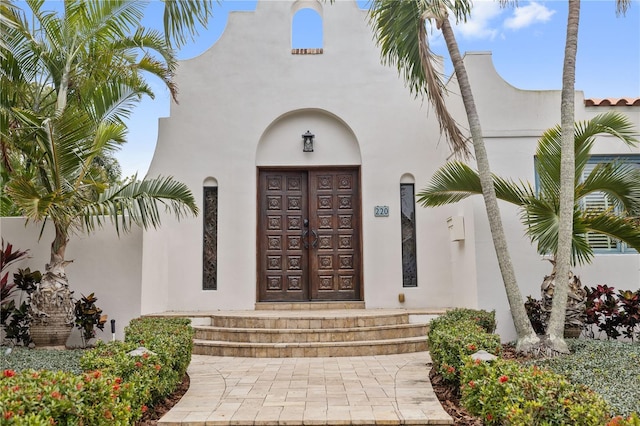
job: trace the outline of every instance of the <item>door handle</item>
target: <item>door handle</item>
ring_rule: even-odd
[[[314,237],[314,239],[311,245],[313,247],[311,248],[316,248],[318,244],[318,233],[314,230],[311,231],[311,232]]]
[[[304,248],[307,249],[309,248],[308,239],[306,239],[308,235],[308,230],[304,230],[302,233],[301,237],[303,245]]]

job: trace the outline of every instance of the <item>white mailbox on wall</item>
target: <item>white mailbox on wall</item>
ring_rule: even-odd
[[[452,216],[447,219],[447,223],[449,231],[450,239],[452,241],[462,241],[465,239],[464,232],[464,216]]]

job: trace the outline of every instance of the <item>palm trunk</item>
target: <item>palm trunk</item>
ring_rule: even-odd
[[[452,28],[447,18],[441,21],[441,27],[455,71],[468,120],[480,179],[492,237],[512,316],[518,336],[517,350],[526,352],[531,350],[539,341],[528,317],[516,278],[508,249],[494,187],[489,162],[484,143],[481,126],[465,67]]]
[[[75,317],[74,310],[74,305],[65,270],[65,266],[70,262],[64,259],[68,239],[63,226],[55,225],[56,234],[51,247],[51,260],[45,267],[45,273],[37,289],[32,295],[30,307],[32,317],[31,336],[36,346],[57,346],[64,345],[71,331]]]
[[[573,223],[573,216],[575,197],[575,147],[574,136],[575,106],[575,65],[577,50],[580,7],[580,0],[569,0],[569,6],[562,83],[561,106],[561,141],[560,198],[558,248],[556,253],[557,269],[557,277],[549,325],[547,331],[551,349],[556,352],[563,353],[568,353],[568,348],[563,338],[568,291],[568,282],[565,278],[569,276],[572,245]]]

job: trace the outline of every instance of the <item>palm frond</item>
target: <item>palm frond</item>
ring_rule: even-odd
[[[472,195],[482,194],[482,190],[478,173],[466,164],[454,161],[447,163],[435,172],[426,188],[417,193],[417,200],[423,207],[434,207],[454,203],[462,200]]]
[[[182,47],[189,39],[193,40],[198,33],[198,26],[206,27],[208,20],[212,15],[213,9],[213,3],[209,0],[186,0],[182,1],[170,0],[163,0],[164,4],[164,13],[163,18],[167,44],[172,45],[177,48]]]
[[[576,187],[576,199],[582,199],[591,194],[598,192],[602,192],[625,214],[640,211],[640,169],[631,164],[620,162],[607,162],[596,165],[589,175]]]
[[[435,66],[436,60],[434,55],[429,48],[426,27],[426,10],[421,10],[419,1],[374,0],[369,11],[369,21],[374,29],[374,36],[378,45],[381,49],[382,60],[383,64],[396,67],[412,94],[418,97],[426,97],[433,106],[441,129],[453,152],[465,156],[469,154],[467,139],[456,122],[447,109],[444,97],[445,89],[442,75],[437,72]]]
[[[633,124],[628,117],[622,114],[614,112],[608,112],[596,116],[589,120],[576,123],[574,132],[575,142],[576,168],[576,179],[579,180],[590,157],[592,148],[597,136],[605,135],[612,136],[620,140],[629,146],[635,146],[639,143],[636,137],[637,133]]]
[[[135,106],[140,102],[141,98],[139,91],[135,90],[129,85],[120,84],[120,81],[108,81],[103,84],[93,87],[91,98],[91,102],[86,104],[87,109],[90,114],[93,121],[97,122],[104,121],[112,123],[122,123],[123,119],[130,117]]]
[[[423,207],[433,207],[458,202],[472,195],[482,195],[482,189],[478,172],[464,163],[453,161],[447,163],[435,172],[431,179],[429,186],[417,194],[417,200]],[[515,205],[520,206],[527,204],[529,199],[536,195],[530,184],[522,181],[517,183],[511,180],[504,179],[493,175],[494,184],[497,198]]]
[[[584,222],[588,231],[607,236],[615,240],[621,241],[640,252],[640,234],[638,227],[633,218],[623,217],[610,212],[600,212],[596,213],[588,213],[584,215]]]
[[[142,181],[132,181],[108,189],[93,203],[87,205],[83,213],[84,224],[88,230],[92,230],[97,226],[101,226],[107,217],[112,221],[118,233],[129,231],[133,223],[145,229],[159,227],[161,218],[160,206],[164,206],[167,211],[179,219],[189,214],[198,215],[198,208],[191,192],[186,185],[177,181],[170,177],[160,177],[155,179],[146,179]]]

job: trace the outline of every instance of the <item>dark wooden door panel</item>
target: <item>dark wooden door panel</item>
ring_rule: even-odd
[[[358,300],[360,283],[359,216],[359,202],[358,173],[354,169],[344,171],[310,171],[309,176],[309,200],[311,236],[310,259],[310,294],[312,300]]]
[[[259,239],[259,297],[261,301],[308,301],[308,251],[305,246],[307,228],[304,221],[308,216],[306,189],[307,185],[307,174],[303,172],[279,171],[273,172],[262,171],[259,176],[260,198]]]
[[[359,173],[357,169],[334,170],[286,171],[261,170],[259,174],[258,275],[259,301],[355,300],[359,300],[361,283],[360,210]]]

